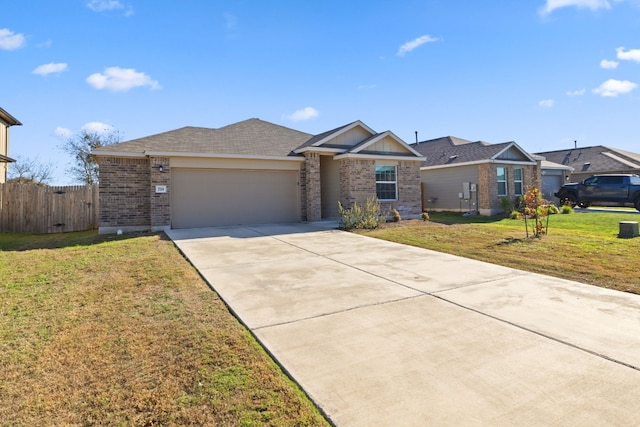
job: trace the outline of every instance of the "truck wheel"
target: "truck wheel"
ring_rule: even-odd
[[[560,201],[562,205],[570,205],[572,208],[576,206],[577,202],[577,199],[575,195],[571,194],[567,194],[560,198]]]
[[[640,211],[640,197],[639,197],[635,199],[634,203],[634,207],[639,211]]]

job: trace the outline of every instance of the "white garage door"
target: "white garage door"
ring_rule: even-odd
[[[187,228],[248,224],[300,222],[298,171],[262,170],[209,169],[199,169],[173,168],[171,179],[171,216],[172,228]]]

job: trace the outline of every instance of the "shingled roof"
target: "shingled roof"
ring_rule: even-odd
[[[474,142],[450,136],[423,141],[411,145],[411,147],[427,158],[423,163],[423,167],[435,166],[450,165],[474,162],[491,159],[515,142],[508,142],[496,144],[491,144],[481,141]]]
[[[308,141],[313,135],[253,118],[233,124],[219,128],[186,127],[166,132],[103,147],[96,151],[100,153],[135,153],[156,152],[179,153],[195,153],[278,157],[290,155],[292,150]]]
[[[598,145],[599,146],[586,147],[537,153],[552,162],[573,167],[575,172],[588,172],[592,173],[618,171],[636,169],[640,170],[640,154],[633,153],[604,146]]]

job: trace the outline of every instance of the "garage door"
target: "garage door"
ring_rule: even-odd
[[[543,197],[547,200],[552,201],[556,199],[554,193],[558,191],[562,185],[563,177],[562,175],[547,175],[542,175],[542,189]]]
[[[173,168],[171,179],[171,212],[172,228],[188,228],[248,224],[296,222],[300,221],[298,178],[298,171],[260,170],[201,169]]]

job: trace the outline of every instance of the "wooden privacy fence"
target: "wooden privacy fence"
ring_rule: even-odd
[[[51,186],[17,183],[0,184],[0,232],[33,233],[52,233],[90,230],[98,228],[98,186]]]

